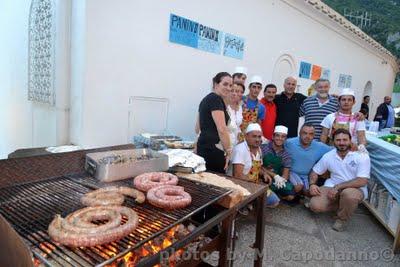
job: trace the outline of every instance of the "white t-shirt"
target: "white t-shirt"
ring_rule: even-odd
[[[370,178],[370,159],[368,155],[361,154],[356,152],[349,152],[344,159],[339,156],[336,149],[334,149],[325,154],[318,162],[313,168],[313,171],[320,175],[324,173],[328,170],[331,174],[330,178],[326,180],[324,186],[333,187],[338,184],[352,180],[356,178]],[[359,188],[364,192],[364,199],[368,196],[367,186]]]
[[[246,141],[244,141],[235,146],[233,150],[232,163],[233,164],[240,164],[244,165],[243,174],[246,175],[248,174],[252,166],[252,160],[260,160],[261,162],[261,154],[259,150],[255,156],[252,155]]]
[[[228,127],[230,139],[231,143],[233,146],[237,144],[238,140],[237,140],[239,132],[242,131],[239,129],[243,119],[242,110],[242,106],[239,106],[239,110],[237,112],[228,105],[227,107],[227,111],[230,117],[230,119],[228,123]]]
[[[342,124],[346,124],[349,122],[350,127],[349,131],[352,137],[352,141],[354,144],[358,144],[357,132],[360,131],[364,131],[366,130],[364,121],[358,121],[354,118],[354,114],[351,115],[352,117],[349,115],[340,113],[338,117],[337,116],[337,113],[333,113],[326,116],[321,123],[321,126],[330,130],[328,135],[331,135],[331,131],[336,118],[337,117],[337,124],[338,123]]]

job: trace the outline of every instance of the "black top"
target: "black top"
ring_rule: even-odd
[[[226,106],[221,96],[218,95],[213,92],[204,97],[200,103],[199,108],[199,116],[200,128],[201,132],[198,141],[198,145],[214,147],[215,144],[219,143],[220,139],[218,133],[216,125],[212,117],[212,111],[218,111],[216,110],[224,111],[225,115],[225,123],[227,124],[229,120],[229,116],[226,109]]]
[[[374,116],[374,121],[379,121],[381,123],[382,120],[388,121],[389,111],[387,105],[384,103],[383,103],[378,106],[375,117]]]
[[[282,125],[288,127],[288,138],[292,137],[296,137],[298,134],[298,125],[300,114],[299,116],[299,111],[301,106],[303,102],[307,97],[300,93],[295,93],[290,99],[283,92],[275,97],[274,101],[276,105],[277,109],[277,117],[275,125]]]
[[[361,109],[365,109],[367,112],[366,119],[368,119],[369,115],[369,106],[367,104],[363,103],[361,105]]]

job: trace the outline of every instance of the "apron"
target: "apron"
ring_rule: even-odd
[[[250,181],[255,183],[259,183],[260,181],[259,176],[261,169],[262,165],[262,161],[261,160],[257,160],[253,158],[252,160],[252,166],[248,174],[249,180]],[[251,156],[253,157],[253,155]]]
[[[272,153],[267,153],[263,158],[263,166],[267,168],[268,169],[272,169],[275,174],[282,175],[283,168],[282,159],[282,158]],[[278,189],[273,183],[271,186],[271,190],[279,195],[286,196],[295,194],[294,190],[294,186],[288,181],[287,180],[285,187],[281,188]]]
[[[340,129],[344,129],[349,131],[352,137],[355,136],[357,120],[355,122],[354,128],[351,130],[350,124],[354,118],[353,115],[347,116],[345,117],[349,117],[343,122],[344,121],[339,122],[339,117],[341,116],[338,111],[335,114],[335,119],[332,126],[328,144],[333,145],[333,136],[336,130]]]
[[[259,108],[258,104],[259,106],[258,100],[256,107],[253,109],[249,109],[247,106],[247,97],[245,97],[243,101],[242,109],[243,111],[243,118],[242,123],[240,126],[241,132],[239,133],[238,142],[239,143],[243,141],[244,141],[244,133],[250,123],[257,123],[258,113]]]

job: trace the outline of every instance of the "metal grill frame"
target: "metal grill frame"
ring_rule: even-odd
[[[13,226],[20,235],[24,238],[34,255],[47,265],[52,266],[51,262],[42,256],[40,252],[57,256],[54,260],[63,260],[60,265],[69,260],[74,261],[84,266],[89,265],[104,266],[111,263],[156,237],[164,233],[176,225],[183,222],[199,211],[212,204],[232,191],[182,178],[179,183],[184,186],[186,191],[192,195],[193,202],[187,209],[167,211],[154,207],[147,203],[141,204],[135,204],[133,200],[127,197],[125,205],[133,208],[138,214],[142,222],[134,232],[136,239],[131,235],[120,240],[106,245],[87,248],[78,248],[72,249],[53,243],[47,233],[47,228],[56,212],[53,210],[57,208],[63,217],[73,211],[83,207],[80,203],[80,197],[85,193],[98,188],[111,185],[117,185],[132,186],[132,179],[109,183],[102,183],[95,179],[84,174],[75,174],[10,186],[5,188],[0,188],[0,212]],[[35,200],[47,216],[46,218],[39,218],[40,212],[30,210],[31,206],[30,200]],[[11,206],[18,203],[22,204],[25,212],[18,211]],[[40,245],[45,247],[50,245],[56,248],[49,254]],[[104,257],[98,254],[107,255],[108,250],[114,247],[116,251],[111,251],[115,256]],[[53,203],[54,207],[45,202],[42,198],[46,198]],[[159,228],[154,227],[155,222],[151,219],[159,220]],[[27,230],[29,225],[36,227],[34,232]],[[23,193],[23,197],[14,195],[19,193]],[[25,219],[26,225],[19,223]],[[79,191],[71,193],[72,189]],[[142,231],[150,233],[139,233]],[[40,227],[34,224],[39,223]],[[60,185],[55,185],[59,181]],[[61,188],[62,184],[66,188]],[[133,245],[128,243],[133,241]],[[71,265],[76,265],[72,261]],[[9,210],[5,211],[8,206]]]

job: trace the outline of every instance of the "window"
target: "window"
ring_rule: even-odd
[[[29,39],[28,76],[28,100],[49,104],[55,106],[54,74],[55,72],[55,41],[54,37],[55,33],[54,26],[54,3],[50,0],[33,0],[31,4],[29,19]]]

